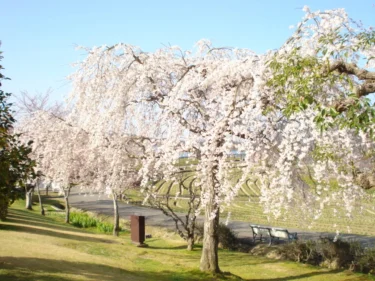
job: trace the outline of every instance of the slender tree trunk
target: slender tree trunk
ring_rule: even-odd
[[[39,201],[41,215],[43,215],[44,217],[45,213],[43,205],[42,200],[40,193],[39,184],[39,180],[37,183],[37,193]]]
[[[49,182],[46,186],[46,196],[48,196],[49,189],[50,185],[50,184]]]
[[[25,208],[29,210],[32,210],[32,201],[33,193],[32,191],[28,191],[26,194],[26,203]]]
[[[113,235],[115,236],[119,236],[120,227],[119,226],[119,213],[118,208],[117,195],[116,193],[112,191],[113,204],[114,210],[114,220]]]
[[[69,225],[70,221],[70,213],[69,200],[68,196],[64,196],[65,202],[65,223],[68,223]]]
[[[25,187],[26,193],[26,203],[25,208],[29,210],[32,210],[32,199],[33,197],[34,187],[30,185],[28,185]]]
[[[69,198],[71,187],[71,185],[70,184],[68,188],[64,190],[65,207],[65,223],[70,223],[70,213]]]

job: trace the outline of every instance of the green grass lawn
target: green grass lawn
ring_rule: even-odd
[[[375,280],[373,277],[342,271],[333,271],[290,262],[286,262],[257,257],[244,253],[225,251],[220,251],[220,266],[223,271],[232,273],[222,276],[214,276],[199,272],[200,248],[188,253],[185,249],[185,243],[176,236],[156,229],[147,229],[147,233],[152,233],[153,239],[147,239],[148,248],[138,248],[131,243],[129,232],[123,232],[119,238],[80,229],[63,223],[63,216],[50,210],[46,216],[40,216],[37,205],[33,211],[24,210],[23,201],[15,203],[10,209],[7,222],[0,222],[0,281],[30,280],[51,281],[86,280],[104,280],[108,281],[129,280],[274,280],[328,280],[332,281],[341,280]]]

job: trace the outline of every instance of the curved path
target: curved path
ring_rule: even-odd
[[[156,226],[174,229],[174,221],[170,218],[166,216],[159,210],[147,207],[127,204],[119,201],[119,213],[121,218],[125,219],[130,217],[130,215],[140,215],[145,216],[146,221],[146,225]],[[112,216],[113,214],[113,204],[112,200],[107,198],[107,196],[95,194],[89,195],[81,194],[77,192],[72,192],[69,200],[71,206],[84,210]],[[252,232],[249,226],[250,222],[232,221],[227,224],[237,234],[240,239],[252,239]],[[363,245],[369,247],[375,247],[375,236],[369,236],[350,234],[342,234],[339,238],[358,241]],[[297,232],[299,239],[305,240],[306,239],[317,239],[322,236],[326,237],[329,236],[333,237],[336,233],[322,232],[312,232],[301,230],[287,228],[291,232]]]

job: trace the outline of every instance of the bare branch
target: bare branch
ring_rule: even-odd
[[[332,72],[337,71],[340,73],[344,73],[350,75],[354,75],[360,80],[375,80],[375,72],[371,72],[365,69],[361,68],[359,68],[356,64],[352,63],[346,63],[342,61],[336,61],[330,65],[328,69],[328,72]]]

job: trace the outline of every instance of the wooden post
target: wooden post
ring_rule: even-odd
[[[147,247],[148,245],[144,243],[145,239],[145,218],[146,217],[142,216],[131,215],[131,241],[139,247]]]

